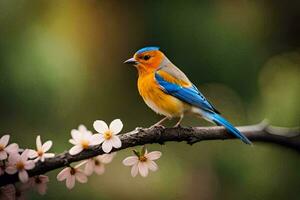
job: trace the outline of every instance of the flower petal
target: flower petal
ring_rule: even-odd
[[[100,164],[100,165],[95,166],[94,170],[96,173],[96,174],[100,175],[104,173],[105,172],[105,168],[104,164]]]
[[[151,160],[147,160],[146,165],[147,163],[148,168],[152,171],[154,171],[158,170],[158,166],[155,162]]]
[[[26,170],[22,170],[20,171],[19,171],[18,175],[19,179],[22,183],[26,183],[27,182],[29,177],[28,178],[28,174]]]
[[[155,160],[160,158],[162,154],[160,151],[153,151],[147,154],[145,154],[145,157],[149,159],[150,160]]]
[[[37,150],[40,150],[42,148],[42,144],[40,135],[38,135],[36,139],[36,142]]]
[[[131,169],[131,173],[132,177],[136,177],[136,176],[138,173],[138,162],[137,164],[133,165]]]
[[[71,175],[67,177],[66,180],[66,186],[68,189],[72,189],[75,185],[75,176]]]
[[[81,152],[83,149],[81,145],[77,145],[73,146],[69,151],[70,156],[71,155],[75,155]]]
[[[0,145],[4,147],[6,147],[9,141],[10,137],[10,135],[5,135],[1,137],[0,141]]]
[[[7,153],[6,152],[2,150],[1,152],[0,150],[0,160],[3,160],[7,159]]]
[[[20,159],[24,162],[26,162],[28,160],[29,150],[30,149],[25,149],[20,156]]]
[[[44,161],[43,160],[45,159],[41,159],[45,157],[42,156],[42,157],[38,157],[33,160],[36,164],[40,159],[43,163]]]
[[[100,133],[99,135],[100,139],[100,144],[104,142],[106,140],[104,136],[105,135]]]
[[[28,155],[28,157],[32,159],[38,157],[38,155],[37,151],[30,149]]]
[[[76,180],[81,183],[86,183],[88,180],[87,176],[81,171],[78,170],[75,174]]]
[[[111,142],[112,146],[116,148],[120,148],[122,145],[121,141],[119,137],[115,135],[112,135]]]
[[[14,143],[10,144],[5,148],[5,150],[6,152],[10,154],[14,153],[18,153],[19,149],[19,148],[18,144]]]
[[[138,162],[139,161],[137,156],[130,156],[128,157],[123,160],[123,164],[126,166],[131,166],[137,164]]]
[[[5,168],[5,172],[8,174],[14,174],[18,171],[15,166],[9,166]]]
[[[77,169],[86,164],[87,162],[87,160],[85,160],[77,164],[74,168]]]
[[[109,129],[114,133],[112,134],[116,134],[120,133],[123,127],[123,124],[121,120],[120,119],[117,119],[113,120],[110,124]]]
[[[82,133],[87,131],[87,130],[86,126],[81,124],[80,126],[79,124],[78,131],[81,132],[82,132]]]
[[[19,159],[20,161],[20,157],[21,157],[19,153],[12,153],[14,154],[10,154],[8,158],[8,161],[9,165],[14,165]]]
[[[145,162],[139,162],[138,165],[139,173],[140,173],[142,177],[146,177],[148,174],[148,168]]]
[[[112,149],[112,145],[111,140],[105,140],[102,145],[102,148],[105,153],[109,153]]]
[[[101,144],[104,140],[103,134],[93,134],[90,139],[91,141],[90,140],[91,143],[89,144],[93,145],[97,145]]]
[[[34,161],[30,160],[28,162],[27,160],[24,164],[24,168],[27,170],[30,170],[34,168],[35,166],[35,165]]]
[[[63,181],[64,180],[69,176],[71,176],[70,172],[71,168],[69,167],[67,167],[63,169],[57,176],[57,180],[59,181]]]
[[[45,142],[42,146],[42,150],[45,152],[46,152],[51,148],[53,143],[52,142],[50,139],[49,141]]]
[[[82,133],[82,140],[85,140],[90,141],[92,136],[92,132],[88,131],[86,131]]]
[[[69,139],[69,143],[74,144],[72,145],[77,145],[79,143],[77,142],[73,139]]]
[[[104,121],[100,120],[96,120],[95,122],[94,120],[93,126],[95,130],[99,133],[103,133],[107,131],[108,130],[108,126],[107,125]]]
[[[116,152],[112,152],[114,153],[100,155],[95,158],[97,159],[102,163],[107,164],[111,162],[117,153]]]
[[[47,158],[51,158],[55,157],[55,154],[53,153],[44,153],[44,157]]]
[[[72,138],[76,143],[81,140],[82,134],[81,132],[75,129],[73,129],[72,131],[71,129],[71,134]]]
[[[89,176],[94,172],[95,163],[93,159],[89,159],[86,164],[84,170],[85,174]]]

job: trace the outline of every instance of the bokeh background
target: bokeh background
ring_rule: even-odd
[[[279,126],[299,126],[300,122],[300,1],[260,0],[162,1],[100,1],[92,0],[48,1],[0,0],[0,134],[10,133],[13,141],[24,147],[35,148],[35,137],[40,134],[43,140],[50,139],[55,143],[51,151],[58,153],[71,147],[68,141],[72,129],[83,123],[92,130],[92,122],[97,119],[103,119],[109,123],[112,119],[119,118],[124,122],[124,133],[140,126],[148,127],[160,118],[145,106],[137,91],[136,84],[137,76],[135,68],[121,64],[139,48],[150,45],[159,46],[176,65],[180,67],[203,92],[212,103],[235,125],[243,125],[257,123],[266,118],[273,124]],[[50,180],[47,194],[42,197],[33,192],[26,194],[28,199],[173,199],[273,199],[300,199],[300,156],[291,150],[268,144],[257,144],[252,148],[237,141],[208,141],[189,146],[183,143],[168,143],[164,145],[148,145],[148,150],[159,150],[163,152],[163,156],[158,162],[160,170],[146,178],[130,177],[130,169],[121,164],[122,159],[131,154],[130,149],[120,152],[111,164],[107,165],[106,172],[103,176],[92,175],[87,184],[78,184],[72,191],[67,190],[64,183],[55,181],[58,170],[48,173]],[[210,124],[196,118],[187,117],[182,124],[189,126]]]

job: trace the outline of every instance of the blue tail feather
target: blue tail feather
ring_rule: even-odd
[[[208,113],[207,111],[206,116],[207,117],[216,123],[216,124],[224,126],[229,132],[235,136],[240,139],[245,143],[248,144],[252,144],[252,142],[243,134],[238,130],[224,118],[218,114],[214,113]]]

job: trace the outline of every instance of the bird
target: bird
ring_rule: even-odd
[[[159,114],[165,117],[150,127],[159,126],[167,119],[180,118],[176,124],[175,127],[179,126],[185,114],[191,113],[201,117],[219,126],[224,126],[228,132],[242,141],[247,144],[252,144],[250,140],[223,117],[222,117],[220,112],[214,107],[180,69],[173,64],[158,47],[152,46],[139,49],[133,56],[134,57],[128,59],[123,63],[130,64],[137,68],[138,74],[138,89],[139,93],[148,107],[158,114]]]

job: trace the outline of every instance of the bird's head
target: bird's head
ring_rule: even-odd
[[[137,68],[139,72],[152,72],[158,69],[160,66],[165,57],[163,53],[159,50],[159,47],[146,47],[139,50],[135,53],[133,57],[125,61],[124,63],[133,65]]]

